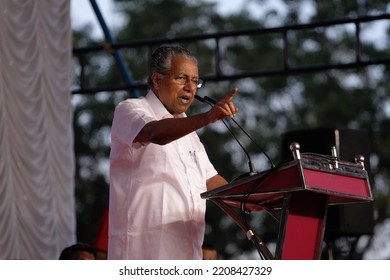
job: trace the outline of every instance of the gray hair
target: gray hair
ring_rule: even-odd
[[[153,89],[152,77],[152,73],[155,72],[165,75],[169,73],[171,69],[171,61],[174,56],[182,56],[193,60],[197,63],[197,59],[193,56],[189,50],[181,46],[175,45],[162,45],[155,50],[152,55],[149,67],[148,85]]]

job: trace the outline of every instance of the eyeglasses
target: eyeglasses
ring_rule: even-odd
[[[189,80],[191,83],[191,85],[193,85],[197,87],[198,89],[202,87],[203,83],[203,80],[201,79],[194,78],[190,78],[186,75],[177,75],[179,76],[175,76],[174,79],[178,84],[185,85]]]

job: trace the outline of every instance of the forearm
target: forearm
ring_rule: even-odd
[[[208,112],[184,118],[169,118],[151,122],[145,125],[138,135],[134,141],[137,142],[148,143],[152,143],[156,144],[163,145],[167,144],[201,128],[211,123],[212,121],[209,116]]]
[[[207,186],[207,190],[209,191],[224,185],[228,184],[228,183],[223,177],[218,174],[207,180],[206,184]]]
[[[146,124],[142,129],[133,142],[149,143],[153,143],[161,145],[167,144],[201,128],[222,119],[230,117],[231,119],[237,113],[238,109],[233,104],[231,100],[238,90],[236,87],[224,98],[216,104],[207,112],[184,118],[171,118],[154,121]]]

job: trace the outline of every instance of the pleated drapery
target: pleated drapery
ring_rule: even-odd
[[[0,0],[0,161],[0,259],[58,259],[61,249],[75,242],[74,161],[72,120],[73,116],[71,103],[70,82],[72,57],[70,11],[70,0]]]

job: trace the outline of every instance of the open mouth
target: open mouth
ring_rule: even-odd
[[[190,102],[190,97],[188,96],[180,96],[179,98],[182,102],[187,104],[188,103]]]

